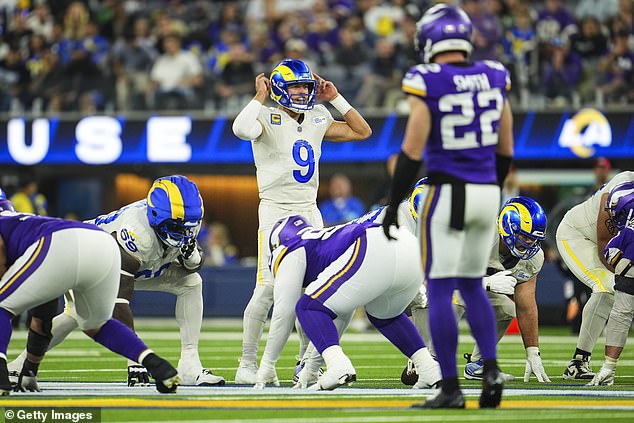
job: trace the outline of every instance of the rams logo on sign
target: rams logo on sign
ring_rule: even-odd
[[[586,108],[581,110],[571,118],[567,120],[564,124],[559,137],[559,147],[569,148],[575,155],[581,158],[587,158],[592,157],[595,153],[594,145],[601,147],[609,147],[612,142],[612,133],[610,124],[607,119],[602,113],[595,109],[590,108]]]
[[[270,118],[271,122],[271,124],[276,125],[281,125],[281,115],[279,114],[271,114]]]

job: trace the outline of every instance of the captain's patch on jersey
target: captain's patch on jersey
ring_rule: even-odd
[[[279,114],[271,114],[270,117],[271,124],[276,125],[281,125],[281,115]]]

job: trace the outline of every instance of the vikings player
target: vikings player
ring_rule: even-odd
[[[116,243],[111,236],[94,225],[90,224],[15,212],[14,208],[0,190],[0,395],[8,395],[12,388],[5,358],[12,331],[11,317],[31,309],[32,316],[28,337],[28,353],[17,379],[15,389],[25,391],[40,391],[36,378],[40,363],[47,350],[51,336],[52,319],[57,310],[59,297],[71,288],[75,295],[77,325],[89,336],[112,351],[144,365],[156,380],[156,389],[163,393],[174,392],[179,384],[178,372],[166,361],[155,354],[126,326],[111,317],[117,293],[118,277],[121,266],[121,257]]]
[[[242,358],[234,382],[241,384],[254,384],[257,370],[257,348],[273,299],[273,279],[268,268],[269,253],[267,243],[271,228],[279,218],[300,213],[316,228],[324,227],[322,218],[316,204],[322,139],[339,142],[364,140],[371,135],[370,127],[360,114],[349,104],[332,83],[311,72],[308,66],[300,60],[285,59],[276,66],[268,79],[262,74],[257,76],[255,82],[256,96],[238,115],[233,124],[233,132],[238,138],[251,141],[255,163],[260,198],[258,240],[258,269],[253,294],[244,312]],[[345,122],[334,120],[325,106],[315,104],[316,100],[328,101],[343,117]],[[268,96],[278,104],[276,108],[264,106]],[[302,337],[300,357],[307,343]]]
[[[606,261],[603,252],[609,240],[617,234],[617,230],[606,206],[610,192],[620,184],[634,181],[634,172],[625,171],[618,174],[593,194],[590,198],[574,207],[565,214],[557,229],[556,238],[558,251],[566,265],[579,280],[590,288],[592,292],[582,311],[582,321],[575,351],[572,358],[563,374],[564,379],[580,379],[591,380],[595,375],[590,366],[590,357],[595,344],[605,326],[614,302],[614,275],[612,266]]]
[[[496,407],[500,402],[504,382],[496,360],[496,328],[494,312],[482,286],[482,278],[486,271],[490,241],[494,234],[500,198],[500,184],[504,181],[513,153],[512,116],[506,93],[510,86],[509,73],[500,62],[493,61],[471,62],[467,59],[473,48],[471,41],[473,27],[467,15],[458,7],[439,4],[427,10],[419,22],[416,40],[423,63],[409,70],[403,80],[403,91],[409,95],[410,115],[394,176],[390,199],[383,225],[386,236],[391,239],[390,226],[397,223],[397,207],[417,173],[424,150],[430,188],[422,201],[419,233],[423,268],[428,284],[431,332],[443,375],[442,391],[419,406],[426,408],[464,408],[464,399],[459,387],[456,364],[457,326],[453,313],[452,294],[457,287],[470,312],[467,318],[482,353],[484,368],[480,407]]]
[[[119,290],[113,316],[133,329],[134,325],[132,313],[129,304],[135,290],[147,290],[167,292],[176,295],[175,313],[181,336],[181,355],[178,365],[182,385],[202,385],[206,386],[221,385],[225,383],[223,378],[202,367],[198,353],[198,340],[201,328],[203,311],[202,280],[197,271],[202,265],[202,258],[195,240],[204,212],[202,199],[196,185],[184,176],[174,175],[155,179],[145,200],[137,201],[107,215],[100,216],[90,221],[116,238],[121,254],[122,260]],[[66,302],[65,312],[56,317],[53,322],[51,348],[63,340],[78,324],[75,312],[76,299],[70,294],[65,296]],[[128,361],[128,385],[146,384],[148,380],[147,370],[137,362]],[[24,353],[10,364],[10,370],[18,372],[24,357]]]
[[[609,241],[604,251],[605,259],[614,270],[615,277],[614,290],[614,303],[607,322],[606,333],[605,360],[601,368],[588,385],[592,386],[607,385],[613,385],[616,367],[618,360],[625,345],[634,316],[634,271],[633,267],[634,259],[634,182],[625,182],[613,188],[607,198],[606,207],[614,228],[620,233]]]
[[[274,279],[274,303],[272,320],[266,347],[257,374],[256,388],[261,388],[270,383],[279,385],[275,368],[276,363],[292,329],[295,314],[309,338],[326,363],[327,370],[316,383],[315,389],[331,390],[356,380],[356,370],[339,345],[339,338],[352,314],[359,306],[364,306],[368,319],[382,334],[421,369],[421,382],[433,387],[441,380],[438,364],[433,360],[414,325],[403,312],[418,290],[422,279],[421,268],[415,264],[418,254],[416,237],[405,228],[396,231],[398,241],[390,242],[383,236],[380,225],[372,222],[350,223],[325,229],[313,229],[302,216],[291,216],[279,220],[272,229],[270,239],[271,257],[270,266]]]

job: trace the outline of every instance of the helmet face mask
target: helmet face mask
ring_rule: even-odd
[[[541,243],[545,238],[547,219],[543,209],[535,200],[522,196],[509,199],[504,205],[498,219],[498,234],[513,256],[517,257],[523,260],[527,260],[535,256],[541,247]]]
[[[185,245],[197,236],[200,224],[204,214],[203,202],[197,187],[193,182],[183,176],[175,175],[157,179],[151,187],[147,197],[147,212],[148,222],[162,242],[168,247],[179,248]]]
[[[315,104],[317,83],[310,69],[305,63],[300,60],[290,59],[285,59],[274,68],[270,76],[271,88],[270,97],[281,106],[298,113],[313,109]]]
[[[608,196],[605,208],[609,215],[612,223],[617,231],[623,230],[630,222],[634,222],[634,181],[626,182],[617,186],[611,190]]]
[[[458,7],[444,4],[438,4],[427,10],[417,24],[417,30],[414,42],[416,48],[419,52],[423,63],[431,63],[434,56],[439,53],[454,51],[458,51],[464,53],[466,58],[470,55],[473,49],[473,45],[471,41],[473,30],[473,26],[468,16],[463,10]]]

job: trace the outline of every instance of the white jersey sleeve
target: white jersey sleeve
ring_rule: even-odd
[[[603,195],[610,192],[613,188],[625,182],[634,181],[634,172],[630,171],[626,171],[618,174],[598,190],[588,199],[574,207],[566,213],[562,221],[566,223],[570,226],[580,231],[583,236],[597,244],[597,219],[599,212],[606,206],[600,201]]]
[[[274,297],[273,312],[265,349],[262,360],[272,363],[276,363],[280,356],[283,349],[286,344],[294,326],[295,320],[295,306],[302,295],[303,287],[303,281],[306,269],[306,256],[304,248],[300,248],[289,253],[284,258],[279,266],[276,273],[274,285]]]
[[[109,233],[116,233],[116,240],[122,249],[137,260],[140,264],[139,270],[134,279],[156,277],[174,261],[180,253],[179,249],[166,247],[161,242],[149,224],[147,217],[147,200],[141,200],[123,207],[107,215],[100,216],[90,221]]]
[[[319,181],[319,162],[321,155],[321,146],[326,132],[334,120],[329,111],[322,105],[317,105],[311,110],[304,113],[302,123],[297,122],[281,109],[262,106],[258,118],[263,130],[260,136],[251,142],[256,169],[258,188],[261,201],[277,205],[289,205],[295,207],[309,207],[316,203],[317,192]]]
[[[407,200],[400,203],[397,213],[397,217],[399,225],[404,227],[412,234],[416,235],[416,230],[417,222],[414,218],[410,210],[409,202]],[[380,224],[384,221],[386,205],[371,211],[353,221],[353,222],[358,223],[369,221]]]

